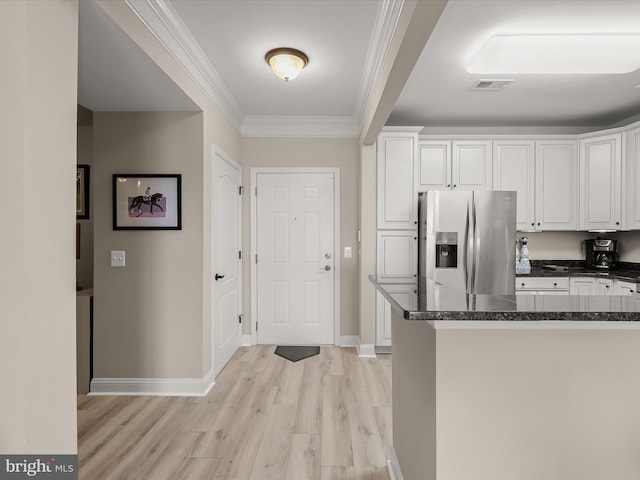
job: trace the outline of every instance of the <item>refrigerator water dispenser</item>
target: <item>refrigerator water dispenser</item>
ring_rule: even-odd
[[[436,268],[457,268],[457,264],[458,232],[436,232]]]

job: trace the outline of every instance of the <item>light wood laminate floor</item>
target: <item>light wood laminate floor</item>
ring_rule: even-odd
[[[322,347],[319,355],[294,363],[275,355],[273,346],[253,346],[240,348],[217,378],[215,386],[206,397],[152,397],[78,396],[79,479],[84,480],[164,479],[179,480],[220,479],[237,480],[389,480],[386,464],[391,442],[391,355],[380,355],[376,358],[359,358],[354,348]]]

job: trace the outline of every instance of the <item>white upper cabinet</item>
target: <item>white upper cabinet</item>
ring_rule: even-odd
[[[626,133],[626,166],[625,178],[626,194],[624,199],[626,210],[626,227],[635,230],[640,229],[640,127]]]
[[[452,142],[452,188],[466,190],[488,190],[492,189],[492,140],[456,140]]]
[[[536,228],[535,203],[535,183],[534,140],[495,140],[493,150],[493,189],[503,191],[517,191],[517,219],[516,229],[521,230],[530,230]]]
[[[622,228],[621,223],[621,134],[612,134],[580,140],[580,219],[579,228],[583,230],[614,230]]]
[[[418,154],[415,171],[417,192],[423,192],[427,190],[446,190],[452,188],[452,158],[451,149],[452,145],[451,141],[424,140],[420,140],[418,144]]]
[[[465,190],[478,189],[491,189],[492,183],[492,140],[432,140],[420,139],[418,146],[418,153],[415,167],[416,191],[459,189]]]
[[[379,135],[377,146],[377,229],[407,229],[416,228],[417,222],[417,198],[414,198],[414,159],[417,155],[417,133],[405,132],[384,132]]]
[[[536,229],[545,230],[576,230],[578,226],[578,203],[579,199],[578,188],[578,145],[576,141],[570,140],[542,140],[536,142],[535,167],[536,188],[535,201],[535,217]]]

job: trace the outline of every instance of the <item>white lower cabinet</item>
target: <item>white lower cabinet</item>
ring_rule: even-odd
[[[596,295],[596,278],[580,277],[571,277],[569,283],[569,291],[570,295]]]
[[[596,278],[596,295],[614,295],[614,289],[613,287],[614,281],[611,279]]]
[[[565,277],[516,277],[516,295],[569,295],[569,278]]]
[[[613,288],[615,295],[639,295],[638,288],[638,284],[615,279]]]
[[[381,293],[377,292],[376,295],[376,346],[391,346],[391,305]],[[396,285],[386,285],[385,289],[399,304],[410,306],[416,304],[416,297],[417,293],[415,285],[407,285],[400,284]]]

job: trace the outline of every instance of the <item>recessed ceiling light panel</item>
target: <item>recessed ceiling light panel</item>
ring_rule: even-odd
[[[640,68],[640,34],[528,34],[524,35],[495,35],[489,38],[466,66],[467,72],[477,74],[622,74],[631,72]]]

